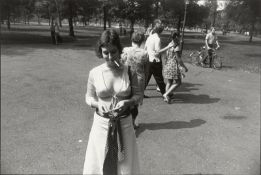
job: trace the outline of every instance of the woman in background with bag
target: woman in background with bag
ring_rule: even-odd
[[[141,106],[143,102],[144,91],[145,85],[146,79],[145,81],[146,76],[147,75],[145,75],[148,63],[148,56],[147,52],[143,49],[141,47],[145,39],[145,34],[140,31],[135,31],[132,35],[132,46],[130,47],[125,47],[123,50],[122,58],[122,62],[131,67],[132,72],[137,72],[138,84],[141,90],[142,96],[139,103]],[[133,120],[134,129],[136,129],[140,126],[135,122],[137,115],[138,117],[138,105],[136,105],[131,111],[132,116]]]

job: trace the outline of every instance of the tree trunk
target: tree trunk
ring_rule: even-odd
[[[187,11],[187,5],[185,2],[184,14],[183,23],[182,30],[181,45],[180,56],[182,54],[184,43],[184,32],[186,23]]]
[[[26,24],[26,15],[23,16],[24,22],[25,26]]]
[[[158,18],[158,14],[159,6],[158,2],[156,0],[156,4],[154,5],[156,5],[155,16],[156,20]]]
[[[216,26],[215,25],[216,17],[216,12],[217,14],[216,8],[214,12],[213,11],[213,16],[212,27]]]
[[[8,14],[7,23],[7,27],[9,31],[11,29],[10,24],[10,15]]]
[[[70,16],[68,19],[69,25],[69,36],[75,37],[74,33],[73,24],[73,17]]]
[[[129,21],[131,22],[130,26],[130,38],[131,38],[133,31],[134,33],[134,28],[135,20],[134,19]]]
[[[164,18],[166,18],[166,5],[165,0],[162,0],[163,14]]]
[[[179,35],[180,31],[182,18],[180,14],[178,18],[177,28],[177,32]]]
[[[146,17],[145,22],[145,30],[146,28],[146,31],[149,26],[149,21]]]
[[[146,12],[145,23],[145,28],[147,31],[147,27],[148,28],[150,23],[149,14],[149,10],[150,9],[146,8]]]
[[[74,26],[77,26],[76,18],[74,16],[73,20]]]
[[[72,4],[70,4],[69,7],[69,12],[70,10],[69,17],[68,21],[69,23],[69,36],[75,37],[74,33],[73,24],[73,11]]]
[[[255,27],[255,21],[253,20],[251,24],[250,36],[249,41],[250,42],[252,42],[252,39]]]
[[[59,26],[62,27],[62,22],[60,9],[58,7],[58,16]]]
[[[208,31],[208,25],[206,23],[205,28],[205,32],[207,35]]]
[[[40,14],[38,9],[37,11],[37,17],[38,25],[42,24],[40,22]]]
[[[108,27],[111,28],[111,18],[108,18]]]
[[[103,8],[104,18],[103,17],[104,26],[104,30],[106,30],[106,25],[107,15],[106,6],[104,4]]]
[[[213,18],[211,26],[214,27],[215,26],[216,16],[217,12],[217,8],[218,4],[217,5],[217,0],[215,0],[213,6],[214,10],[213,8]]]

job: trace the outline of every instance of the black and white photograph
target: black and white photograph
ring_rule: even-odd
[[[260,175],[260,115],[261,25],[261,0],[256,0],[0,0],[1,26],[1,174],[29,174],[126,175]]]

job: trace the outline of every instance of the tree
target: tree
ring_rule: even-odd
[[[228,18],[234,21],[241,26],[245,28],[249,31],[250,31],[249,36],[249,42],[252,42],[252,39],[255,28],[255,26],[260,19],[261,18],[260,11],[260,1],[258,0],[233,0],[235,1],[230,1],[225,10]]]
[[[120,13],[121,18],[126,19],[128,19],[130,21],[131,25],[130,24],[131,34],[134,30],[134,25],[136,20],[142,19],[141,15],[142,15],[141,11],[142,11],[141,5],[139,0],[129,0],[125,2],[122,5]]]
[[[1,19],[2,21],[6,20],[6,22],[8,30],[12,29],[11,28],[10,23],[11,25],[11,18],[15,16],[16,16],[16,14],[20,11],[18,10],[20,3],[20,1],[14,0],[7,0],[9,1],[4,0],[6,1],[1,1]]]
[[[180,33],[181,25],[183,18],[184,14],[185,4],[184,0],[174,0],[176,1],[170,0],[165,0],[165,10],[167,11],[166,14],[166,18],[168,19],[169,23],[174,23],[175,26],[176,24],[177,32]]]
[[[141,12],[141,16],[142,16],[145,22],[145,28],[148,28],[149,24],[151,24],[153,21],[153,10],[151,0],[145,0],[140,2],[141,8],[142,9],[144,10]]]
[[[81,21],[82,21],[85,26],[86,24],[91,18],[94,14],[98,13],[98,8],[100,7],[100,3],[96,0],[78,0],[79,7],[78,11],[78,15],[82,16],[81,17]]]
[[[57,12],[57,8],[56,4],[54,0],[41,0],[37,1],[37,8],[40,14],[41,14],[41,18],[48,19],[49,23],[50,26],[52,22],[53,24],[53,20],[56,19],[57,19],[58,16]]]
[[[27,24],[25,23],[29,24],[29,20],[34,16],[33,13],[34,15],[35,4],[35,0],[22,0],[19,5],[22,15],[23,15],[25,24]]]
[[[63,11],[63,16],[67,18],[68,19],[69,27],[69,36],[75,37],[74,33],[73,22],[73,18],[77,16],[77,9],[79,9],[78,7],[77,0],[64,0],[63,4],[63,8],[62,13]]]
[[[210,10],[209,18],[210,16],[211,26],[214,27],[215,25],[217,13],[218,4],[217,0],[208,0],[206,4],[207,8],[208,6]]]
[[[209,8],[205,6],[201,6],[195,1],[189,1],[188,5],[187,6],[187,15],[186,26],[190,27],[201,26],[203,23],[205,18],[207,18],[209,14]]]

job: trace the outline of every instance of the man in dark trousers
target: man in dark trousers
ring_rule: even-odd
[[[161,56],[160,54],[156,54],[161,48],[161,43],[160,34],[163,32],[164,28],[164,27],[161,20],[160,19],[156,19],[155,21],[154,19],[154,26],[152,34],[147,38],[145,45],[145,50],[147,50],[149,58],[148,68],[146,78],[146,82],[145,89],[148,84],[152,75],[153,75],[159,88],[162,95],[165,93],[165,86],[164,79],[162,73],[162,63]]]

